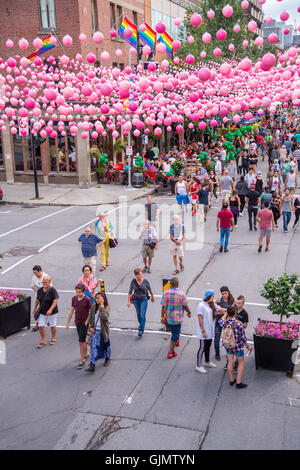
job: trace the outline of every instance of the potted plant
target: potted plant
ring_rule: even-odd
[[[103,179],[107,171],[108,160],[107,155],[106,153],[103,154],[96,158],[98,163],[96,170],[97,174],[98,182],[99,183],[101,179]]]
[[[255,327],[254,340],[256,368],[262,367],[268,369],[284,371],[289,375],[293,374],[297,346],[300,335],[300,322],[284,322],[283,319],[288,318],[292,315],[300,314],[300,282],[299,277],[295,274],[289,275],[284,273],[276,280],[270,277],[264,285],[264,289],[259,293],[270,302],[268,308],[274,315],[280,315],[280,321],[259,320],[259,324]]]
[[[31,301],[31,297],[27,297],[25,294],[8,289],[0,290],[0,336],[5,338],[10,335],[19,331],[23,328],[27,327],[29,330],[30,326]]]
[[[173,194],[175,194],[175,187],[176,183],[184,168],[184,164],[182,161],[176,160],[171,164],[171,168],[174,176],[169,179],[171,180],[169,180],[172,193]]]

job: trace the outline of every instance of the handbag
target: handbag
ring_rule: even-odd
[[[117,247],[118,243],[118,242],[117,238],[109,238],[109,246],[110,248],[114,248]]]
[[[34,315],[34,320],[37,321],[40,315],[40,306],[36,311]]]
[[[93,337],[95,333],[92,335],[89,334],[87,337],[87,340],[86,341],[89,346],[91,345],[92,337]],[[100,319],[100,311],[98,314],[98,317],[95,325],[94,326],[95,331],[96,333],[96,328],[98,323]]]
[[[149,247],[152,249],[154,249],[156,245],[156,244],[157,243],[153,242],[149,244]]]

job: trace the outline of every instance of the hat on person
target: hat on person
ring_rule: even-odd
[[[227,291],[225,292],[229,292],[229,288],[226,286],[222,286],[220,289],[220,291],[221,293]]]
[[[207,289],[205,293],[203,299],[206,299],[210,297],[215,294],[214,290],[210,289]]]

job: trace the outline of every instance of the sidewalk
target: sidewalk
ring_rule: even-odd
[[[35,199],[35,191],[34,184],[28,183],[19,183],[9,184],[5,182],[1,182],[1,187],[3,191],[3,199],[2,203],[59,206],[67,206],[71,205],[78,206],[85,206],[105,204],[114,204],[119,202],[119,197],[127,195],[128,201],[144,197],[154,192],[154,186],[130,190],[126,190],[124,185],[106,184],[96,185],[86,189],[82,189],[75,185],[51,185],[39,184],[39,200]]]

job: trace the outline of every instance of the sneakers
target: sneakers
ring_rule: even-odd
[[[95,365],[91,363],[90,363],[88,368],[85,369],[86,372],[95,372]]]
[[[84,366],[85,364],[85,360],[84,362],[80,362],[77,367],[77,369],[82,369]]]
[[[177,353],[169,351],[167,357],[170,359],[177,357]]]
[[[219,252],[223,252],[223,247],[221,246],[219,250]]]
[[[218,361],[221,361],[221,359],[220,355],[215,355],[215,359]]]
[[[179,347],[180,345],[180,341],[179,338],[176,344],[176,347]]]
[[[197,372],[198,370],[198,372],[203,374],[207,373],[206,369],[202,366],[198,367],[197,365],[196,370]]]
[[[224,252],[224,253],[228,253],[229,251],[229,249],[225,249]]]
[[[210,368],[216,368],[217,367],[216,364],[215,364],[211,362],[207,362],[209,363],[205,363],[204,366]]]
[[[230,386],[232,386],[236,383],[236,379],[234,379],[234,380],[229,382],[230,384]]]
[[[262,251],[262,245],[259,245],[258,252],[261,253]]]
[[[147,268],[147,273],[151,274],[151,269],[149,268]]]
[[[247,388],[248,385],[243,383],[238,383],[240,384],[236,383],[236,388],[238,389],[242,389]]]
[[[145,266],[143,269],[143,273],[146,273],[148,268]]]
[[[139,337],[142,337],[143,336],[143,332],[141,331],[139,331],[138,334]]]
[[[105,358],[104,366],[108,366],[110,363],[110,359],[109,358]]]

